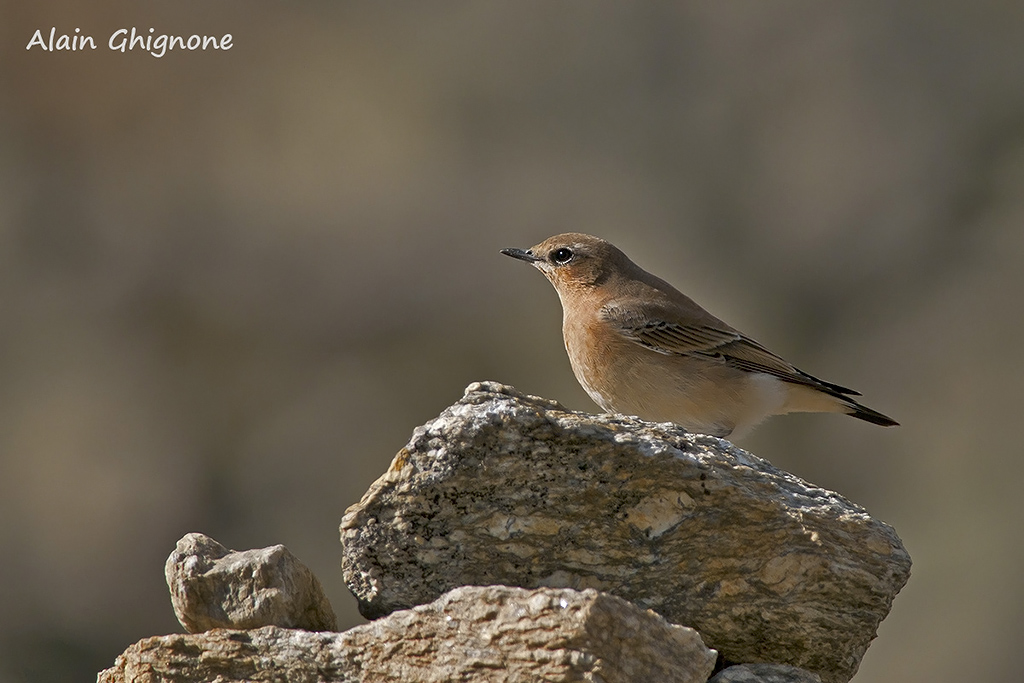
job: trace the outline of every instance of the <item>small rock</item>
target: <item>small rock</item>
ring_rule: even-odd
[[[336,618],[319,582],[312,572],[282,545],[241,552],[231,551],[213,539],[198,533],[189,533],[180,540],[166,562],[165,573],[175,614],[184,628],[192,634],[216,628],[253,629],[270,625],[314,631],[331,631],[337,628]]]
[[[818,675],[801,668],[787,665],[775,664],[754,663],[731,666],[723,670],[709,680],[708,683],[821,683],[821,679]]]
[[[669,623],[651,611],[644,611],[618,598],[592,590],[549,589],[527,590],[498,586],[457,588],[431,604],[404,611],[342,633],[318,633],[269,627],[248,631],[217,630],[202,634],[165,636],[141,640],[118,657],[113,667],[99,674],[98,683],[127,683],[139,680],[231,683],[245,681],[301,681],[365,683],[472,681],[478,683],[553,681],[705,683],[713,668],[717,653],[705,647],[696,631]]]
[[[784,663],[816,671],[826,683],[843,683],[853,676],[865,651],[909,575],[910,558],[893,529],[836,493],[818,488],[722,440],[688,433],[672,424],[655,424],[624,416],[582,414],[493,382],[470,385],[464,398],[415,432],[388,470],[346,514],[341,524],[344,576],[364,615],[372,618],[431,601],[456,586],[491,584],[597,588],[656,611],[674,623],[692,626],[730,661]]]

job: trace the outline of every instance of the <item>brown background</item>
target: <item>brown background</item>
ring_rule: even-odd
[[[595,408],[575,383],[560,343],[558,299],[538,273],[497,253],[572,229],[601,235],[729,321],[815,375],[862,390],[867,404],[905,423],[891,431],[834,415],[778,417],[741,445],[819,485],[838,490],[897,528],[915,561],[913,575],[865,659],[857,682],[1013,680],[1024,666],[1024,555],[1019,434],[1024,382],[1024,11],[1021,2],[769,3],[440,2],[436,3],[102,2],[5,2],[0,21],[0,682],[88,680],[141,637],[178,631],[163,582],[162,562],[184,532],[201,531],[236,549],[284,543],[320,575],[345,627],[361,622],[340,577],[337,523],[418,425],[436,415],[473,380],[495,379],[587,411]],[[109,52],[105,39],[119,27],[166,33],[234,34],[232,51],[152,56]],[[84,53],[25,51],[32,31],[94,34],[101,49]]]

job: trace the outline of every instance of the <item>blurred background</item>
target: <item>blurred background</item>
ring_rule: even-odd
[[[1024,381],[1024,5],[1018,2],[771,3],[445,2],[71,2],[7,3],[0,12],[0,577],[0,683],[90,680],[132,642],[180,630],[169,603],[162,564],[182,534],[200,530],[236,550],[284,543],[319,575],[345,628],[362,622],[341,579],[337,524],[418,426],[458,399],[470,381],[494,379],[582,410],[597,410],[574,380],[562,347],[558,298],[539,273],[497,254],[571,229],[603,236],[723,318],[813,374],[861,390],[866,403],[904,423],[889,430],[833,415],[776,417],[740,445],[820,486],[837,490],[895,527],[914,558],[913,574],[864,660],[857,682],[1015,680],[1024,664],[1024,519],[1019,500],[1024,473],[1017,431]],[[231,51],[151,55],[108,51],[109,34],[130,27],[170,34],[234,34]],[[25,49],[35,30],[95,35],[97,51],[52,53]]]

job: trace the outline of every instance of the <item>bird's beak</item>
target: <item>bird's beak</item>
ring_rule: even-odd
[[[529,251],[516,248],[506,248],[500,250],[502,254],[530,263],[534,263],[539,261],[543,261],[543,259],[534,255]]]

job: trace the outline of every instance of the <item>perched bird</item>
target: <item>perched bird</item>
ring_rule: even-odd
[[[605,411],[633,415],[649,421],[671,421],[690,431],[720,436],[741,437],[769,416],[794,412],[840,412],[882,426],[898,425],[894,420],[855,401],[856,391],[818,379],[802,371],[717,318],[663,280],[636,266],[623,252],[605,240],[579,233],[556,235],[527,250],[511,248],[500,250],[503,254],[529,263],[541,271],[556,289],[563,308],[563,338],[575,376],[592,399]]]

